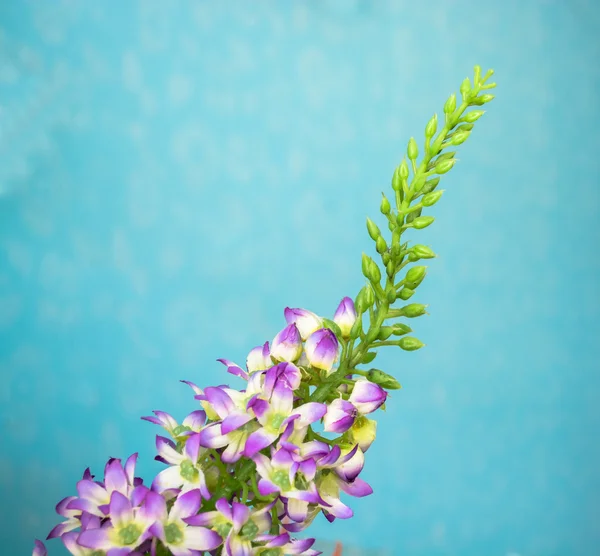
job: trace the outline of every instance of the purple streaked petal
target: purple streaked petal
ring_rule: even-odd
[[[387,392],[377,384],[372,383],[365,379],[360,379],[355,382],[354,387],[350,395],[349,400],[357,409],[362,414],[367,414],[372,412],[379,408],[385,401],[387,397]]]
[[[117,491],[113,491],[110,500],[110,513],[111,521],[115,527],[118,527],[133,519],[133,514],[131,502],[125,495]]]
[[[258,453],[252,458],[256,465],[258,473],[261,477],[266,478],[270,476],[273,470],[270,460],[263,454]]]
[[[339,343],[334,333],[329,328],[321,328],[313,333],[306,341],[305,346],[305,354],[310,363],[313,367],[327,371],[331,370],[338,356],[339,348]]]
[[[226,540],[223,554],[235,556],[253,556],[254,552],[251,541],[246,540],[237,535],[233,535],[229,534]]]
[[[248,381],[248,374],[238,365],[229,360],[225,359],[217,359],[217,361],[221,363],[227,367],[227,371],[231,374],[242,378]]]
[[[357,319],[357,315],[353,300],[348,297],[344,297],[341,301],[334,315],[333,320],[339,327],[342,333],[342,336],[347,340],[350,336],[350,332]]]
[[[198,433],[200,445],[204,447],[216,449],[225,446],[229,443],[228,437],[222,434],[221,423],[212,423],[203,429]]]
[[[292,323],[287,326],[275,336],[271,344],[270,356],[279,361],[287,361],[292,362],[298,359],[302,351],[302,340],[296,324]]]
[[[317,465],[314,459],[308,459],[300,463],[299,470],[305,476],[308,481],[312,481],[316,475]]]
[[[167,489],[178,488],[184,483],[180,473],[180,469],[178,465],[174,466],[171,466],[165,469],[156,475],[152,484],[152,490],[161,493]]]
[[[295,324],[301,336],[302,340],[306,340],[311,334],[323,326],[322,321],[315,313],[301,308],[292,308],[286,307],[284,311],[284,316],[288,324]]]
[[[373,493],[372,487],[365,481],[357,477],[352,483],[347,483],[343,481],[339,481],[340,488],[346,493],[352,496],[357,497],[362,497],[367,496]]]
[[[34,542],[34,548],[32,552],[32,556],[47,556],[47,550],[43,542],[37,539]]]
[[[331,402],[323,419],[324,427],[324,431],[329,432],[342,433],[349,429],[352,425],[358,413],[353,404],[340,398],[337,398]]]
[[[271,408],[278,413],[288,416],[290,415],[293,409],[293,401],[294,395],[292,390],[283,384],[279,382],[275,387],[270,398],[271,404]]]
[[[145,498],[150,489],[144,485],[141,484],[133,488],[130,497],[133,507],[140,506]]]
[[[221,427],[221,431],[224,435],[230,432],[239,428],[247,423],[253,419],[252,415],[245,413],[234,412],[229,415],[223,419]]]
[[[309,538],[305,539],[291,539],[289,543],[285,547],[285,553],[290,555],[299,554],[305,554],[311,547],[314,544],[315,540],[314,538]]]
[[[293,415],[299,415],[300,417],[298,425],[302,427],[307,426],[321,419],[327,413],[327,405],[323,403],[309,402],[300,406],[293,410]]]
[[[107,550],[112,547],[112,543],[109,537],[109,532],[110,528],[101,528],[99,529],[89,529],[80,533],[77,539],[78,544],[84,547],[99,550]]]
[[[193,550],[201,551],[209,551],[213,550],[223,543],[222,538],[215,532],[209,529],[201,527],[186,527],[184,530],[184,540],[183,542],[185,546]]]
[[[271,433],[262,428],[250,434],[245,444],[243,455],[251,458],[263,449],[271,445],[277,439],[278,435],[277,433]]]
[[[80,512],[85,512],[97,515],[104,518],[105,513],[101,510],[97,504],[88,499],[78,498],[70,502],[67,506],[69,510],[76,510]]]
[[[275,536],[270,536],[270,539],[265,546],[268,547],[280,547],[290,542],[290,538],[287,533],[283,533]]]
[[[137,514],[141,521],[148,526],[157,521],[165,521],[168,515],[166,501],[161,495],[153,491],[148,491],[144,500],[143,504]]]
[[[196,395],[200,395],[204,393],[203,392],[195,383],[185,380],[181,380],[180,382],[187,384],[194,392]]]
[[[348,455],[352,454],[349,458],[339,464],[334,469],[337,475],[347,482],[353,482],[358,477],[364,466],[364,455],[362,451],[358,449],[358,446],[356,446]]]
[[[82,530],[100,528],[101,526],[101,518],[98,516],[83,512],[80,519],[81,523]]]
[[[224,463],[233,463],[237,461],[242,457],[245,446],[245,442],[249,434],[237,431],[234,431],[230,436],[230,442],[226,449],[221,453],[221,458]]]
[[[64,545],[71,554],[77,556],[85,556],[85,552],[87,552],[82,546],[77,543],[77,539],[81,533],[77,532],[70,532],[63,535],[61,539]]]
[[[301,382],[301,373],[299,368],[292,363],[284,361],[272,367],[266,371],[265,376],[264,391],[267,397],[270,397],[275,386],[280,383],[284,386],[292,390],[296,390],[299,386]]]
[[[293,458],[291,453],[287,450],[283,449],[278,449],[274,454],[271,459],[271,463],[272,463],[274,467],[282,467],[289,468],[293,462]]]
[[[221,419],[225,418],[229,413],[233,411],[235,407],[233,402],[228,394],[218,387],[207,387],[204,391],[205,400],[208,402]]]
[[[199,431],[206,421],[206,413],[201,410],[197,410],[192,412],[183,420],[182,424],[190,428],[195,431]]]
[[[104,504],[109,502],[109,495],[106,490],[95,482],[90,480],[80,480],[77,484],[77,491],[80,498],[86,499],[97,505]],[[74,509],[71,502],[66,506],[70,509]]]
[[[287,504],[287,515],[293,520],[297,522],[302,522],[306,519],[308,511],[308,502],[296,499],[289,498]]]
[[[128,481],[130,485],[134,485],[135,476],[134,478],[135,472],[135,468],[137,461],[138,453],[134,453],[127,459],[124,466],[124,470]]]
[[[300,452],[303,457],[311,457],[316,458],[328,455],[330,452],[330,448],[326,443],[319,441],[314,440],[303,444]]]
[[[270,407],[268,402],[258,397],[253,397],[249,402],[247,408],[252,410],[255,415],[259,420],[263,419],[266,413]]]
[[[181,519],[189,517],[198,512],[201,504],[201,494],[199,489],[193,489],[179,496],[175,502],[169,514],[170,519]]]
[[[107,551],[106,556],[133,556],[135,553],[131,551],[131,548],[123,547],[112,547]]]
[[[233,523],[233,514],[232,509],[228,502],[226,498],[220,498],[215,505],[216,509],[230,522]]]
[[[214,524],[216,520],[221,516],[220,512],[216,511],[209,511],[207,512],[203,512],[183,519],[184,522],[190,525],[195,526],[210,526]]]
[[[80,526],[80,522],[74,519],[70,519],[70,520],[57,524],[49,533],[46,538],[46,540],[55,538],[60,537],[64,534],[75,529]]]
[[[232,509],[233,525],[236,532],[239,532],[244,524],[247,522],[250,516],[250,510],[247,505],[236,502],[232,502]]]
[[[258,346],[252,349],[249,353],[246,360],[246,366],[249,372],[252,373],[264,370],[270,367],[272,364],[270,357],[269,341],[262,346]]]
[[[56,513],[64,517],[72,517],[73,512],[68,510],[67,507],[70,502],[77,498],[74,496],[70,496],[63,499],[57,504],[55,509]]]
[[[271,494],[280,492],[280,488],[275,484],[271,481],[267,479],[261,478],[258,482],[258,490],[261,496],[267,496]]]
[[[331,497],[327,497],[326,499],[329,504],[327,511],[333,516],[337,518],[344,519],[350,519],[353,515],[353,510],[349,507],[340,501],[339,498]]]
[[[175,446],[172,441],[166,438],[157,435],[156,440],[156,448],[159,455],[161,457],[167,462],[171,464],[178,464],[186,458],[176,450]]]
[[[195,464],[198,460],[200,449],[200,435],[201,434],[197,433],[192,435],[187,438],[184,451],[186,456]]]
[[[106,466],[104,483],[105,482],[106,489],[110,494],[114,491],[118,491],[122,493],[126,492],[128,485],[127,476],[121,464],[120,460],[116,459]]]
[[[290,499],[295,499],[307,502],[313,504],[323,504],[317,491],[311,490],[305,490],[307,491],[299,490],[294,491],[287,491],[284,495]]]

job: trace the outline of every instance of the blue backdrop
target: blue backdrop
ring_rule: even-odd
[[[343,295],[355,295],[361,285],[360,254],[373,248],[363,225],[366,215],[377,216],[379,201],[411,135],[421,138],[425,123],[476,64],[496,69],[497,97],[459,154],[460,162],[443,180],[445,196],[432,212],[438,219],[419,237],[439,254],[415,300],[430,304],[430,316],[415,322],[416,334],[429,346],[417,353],[387,352],[381,364],[404,384],[380,417],[378,440],[368,453],[364,476],[376,489],[372,497],[350,500],[356,517],[329,525],[321,518],[311,531],[317,537],[400,555],[586,556],[600,553],[599,265],[599,172],[600,7],[591,1],[386,1],[236,2],[86,1],[27,2],[8,0],[0,3],[0,496],[0,552],[26,555],[57,521],[53,504],[70,493],[86,465],[100,473],[107,457],[141,452],[141,470],[148,479],[161,466],[153,461],[155,427],[138,419],[159,407],[181,418],[197,406],[182,378],[207,386],[225,380],[217,356],[244,362],[247,351],[280,331],[285,305],[331,315]],[[50,554],[64,554],[56,540]]]

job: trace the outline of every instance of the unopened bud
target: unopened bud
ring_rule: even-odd
[[[399,346],[404,350],[408,351],[412,351],[417,350],[424,346],[422,342],[416,338],[407,336],[400,339],[399,342]]]
[[[402,313],[405,317],[409,318],[413,318],[421,316],[426,313],[426,305],[416,303],[412,303],[401,308]]]
[[[460,92],[464,99],[471,90],[471,85],[470,80],[467,76],[463,81],[460,87]]]
[[[428,207],[432,206],[437,203],[443,194],[444,190],[437,191],[431,192],[423,196],[421,201],[422,205]]]
[[[407,325],[403,323],[397,323],[393,325],[394,332],[392,333],[396,336],[399,336],[412,332],[412,328]]]
[[[425,130],[425,134],[426,138],[432,138],[435,134],[437,130],[437,114],[434,114],[434,115],[429,121],[426,126]]]
[[[392,376],[380,370],[376,369],[370,369],[368,372],[367,377],[369,381],[380,386],[385,389],[392,390],[400,389],[401,387],[400,383]]]
[[[419,229],[423,229],[429,226],[434,221],[434,217],[430,216],[418,216],[420,217],[414,219],[412,223],[414,228]]]
[[[420,284],[423,280],[426,275],[427,267],[423,266],[414,266],[408,270],[405,279],[405,283],[410,284],[412,290],[413,289]]]
[[[492,101],[495,97],[495,95],[489,94],[483,94],[471,100],[470,104],[480,106],[488,102]]]
[[[453,135],[451,139],[450,144],[454,146],[460,145],[466,141],[470,134],[470,132],[468,131],[461,131],[463,132],[458,132]]]
[[[392,189],[395,191],[400,191],[402,188],[402,181],[400,177],[400,173],[399,168],[401,167],[397,166],[395,170],[392,179]]]
[[[382,257],[382,261],[385,266],[389,265],[391,258],[390,253],[387,251],[383,251],[385,252],[381,253]]]
[[[375,299],[373,290],[371,286],[369,285],[368,285],[363,288],[365,292],[364,295],[365,299],[366,307],[369,308],[374,304]]]
[[[390,326],[384,326],[380,328],[380,329],[378,337],[378,340],[384,341],[388,339],[393,333],[394,329]]]
[[[412,249],[412,252],[420,259],[424,259],[435,258],[436,254],[428,247],[420,244],[416,244]]]
[[[456,107],[456,95],[453,93],[447,100],[444,105],[444,113],[449,114],[453,113]]]
[[[485,112],[486,111],[480,110],[474,110],[470,112],[469,112],[462,117],[461,120],[467,123],[473,123],[479,119]]]
[[[439,174],[444,174],[448,172],[454,165],[456,163],[456,159],[447,159],[449,160],[444,160],[435,164],[435,172]]]
[[[406,180],[407,179],[409,174],[409,170],[408,165],[405,159],[403,159],[403,160],[399,167],[399,175],[402,180]]]
[[[431,192],[436,188],[439,183],[440,179],[441,178],[437,176],[427,181],[426,181],[422,189],[422,192],[424,195]]]
[[[389,200],[388,200],[386,196],[382,193],[382,199],[380,207],[380,212],[385,215],[389,214],[391,209]]]
[[[383,254],[387,249],[387,245],[385,241],[381,235],[379,235],[376,239],[376,249],[379,254]]]
[[[403,300],[408,300],[415,292],[415,291],[409,288],[403,287],[400,291],[398,295],[399,298]]]
[[[395,290],[392,286],[391,288],[386,290],[386,299],[387,301],[390,305],[394,303],[396,299],[396,292]]]
[[[424,175],[419,175],[418,177],[414,179],[412,186],[413,190],[416,192],[420,192],[425,184],[426,179]]]
[[[372,352],[368,352],[362,357],[361,362],[362,364],[366,364],[370,363],[376,358],[377,354],[377,352],[371,351]]]
[[[366,336],[365,340],[367,344],[372,342],[377,339],[379,332],[379,327],[375,326],[369,330]]]
[[[418,156],[418,147],[416,142],[414,138],[412,136],[408,143],[407,152],[408,158],[411,160],[416,160]]]
[[[406,223],[409,224],[413,222],[417,217],[421,216],[422,210],[422,206],[417,209],[412,211],[407,215],[406,219]]]
[[[392,278],[394,276],[395,272],[395,265],[393,261],[391,260],[389,260],[386,264],[386,272],[388,276],[388,277]]]
[[[367,218],[367,223],[366,221],[368,232],[371,238],[375,241],[381,236],[381,233],[378,227],[371,219]]]
[[[476,85],[480,84],[481,74],[481,68],[479,65],[475,65],[477,66],[474,66],[474,81],[475,85]]]

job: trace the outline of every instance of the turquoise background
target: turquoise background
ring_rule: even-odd
[[[328,524],[321,518],[310,531],[317,537],[397,555],[580,556],[600,554],[599,245],[600,8],[593,1],[417,2],[384,1],[238,2],[85,1],[27,2],[5,0],[0,3],[0,467],[0,552],[29,555],[34,537],[43,538],[56,522],[54,503],[72,492],[86,465],[100,473],[107,457],[141,452],[140,470],[148,481],[161,466],[153,461],[155,427],[138,419],[159,407],[181,418],[198,406],[179,378],[210,386],[225,380],[218,356],[243,362],[248,349],[273,337],[283,325],[283,308],[301,306],[331,317],[342,295],[354,295],[361,285],[360,254],[373,251],[363,221],[378,214],[379,199],[412,134],[421,141],[424,124],[477,63],[496,69],[497,97],[459,154],[460,162],[441,182],[447,193],[432,211],[437,222],[418,236],[439,254],[415,300],[429,303],[430,316],[414,322],[416,335],[429,345],[418,353],[387,352],[378,365],[398,376],[403,386],[380,415],[378,439],[368,454],[364,476],[376,489],[372,497],[350,500],[355,519]],[[55,540],[49,553],[64,554]]]

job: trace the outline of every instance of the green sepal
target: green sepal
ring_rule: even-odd
[[[433,191],[437,186],[439,184],[440,178],[441,177],[437,176],[433,178],[426,181],[422,189],[421,194],[425,195]]]
[[[377,339],[379,332],[379,327],[372,327],[368,332],[365,340],[368,345],[370,343]]]
[[[396,390],[401,388],[400,383],[392,376],[378,369],[370,369],[367,373],[367,378],[371,383],[377,384],[383,388],[389,390]]]
[[[335,334],[338,339],[342,339],[343,337],[342,332],[338,325],[333,321],[329,319],[325,318],[322,318],[323,323],[325,326],[323,327],[330,329]]]
[[[382,199],[380,207],[380,212],[385,215],[387,216],[390,212],[391,208],[390,203],[386,196],[382,192]]]
[[[362,319],[360,316],[355,322],[352,327],[350,331],[350,341],[357,340],[360,335],[362,331]]]
[[[409,224],[413,222],[417,217],[421,216],[422,210],[421,206],[419,208],[409,213],[406,218],[406,223]]]
[[[419,349],[425,345],[421,341],[414,337],[407,336],[400,339],[398,343],[399,347],[406,351],[414,351]]]
[[[424,195],[421,201],[422,205],[426,207],[430,207],[437,203],[442,196],[445,190],[438,190],[440,191],[435,191],[428,193]]]

